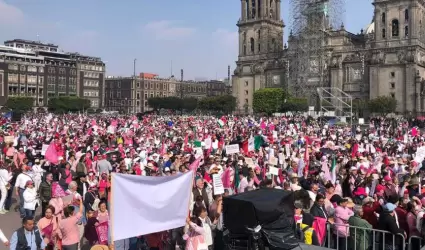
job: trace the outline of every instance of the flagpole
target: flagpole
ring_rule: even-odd
[[[111,173],[110,191],[110,193],[111,191],[109,204],[110,208],[110,228],[110,237],[111,241],[110,245],[114,246],[114,236],[113,223],[114,217],[113,200],[113,196],[114,198],[113,191],[114,189],[112,188],[113,184],[113,177],[115,174],[116,173]]]

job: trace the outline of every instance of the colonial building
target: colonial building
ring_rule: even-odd
[[[248,0],[241,2],[241,17],[237,24],[239,28],[239,55],[236,68],[232,79],[233,87],[233,93],[238,102],[238,109],[247,112],[252,112],[252,100],[253,92],[261,88],[277,86],[286,88],[290,91],[299,88],[307,88],[312,92],[317,87],[337,88],[351,95],[353,99],[367,99],[382,96],[392,96],[398,100],[397,112],[404,113],[421,113],[425,112],[425,44],[425,3],[420,0],[373,0],[374,10],[373,21],[357,34],[347,31],[343,25],[335,28],[329,26],[324,30],[323,44],[321,44],[321,56],[318,62],[309,58],[308,65],[301,65],[297,58],[297,37],[289,36],[288,46],[283,46],[283,23],[280,19],[280,0]],[[314,85],[315,79],[304,79],[302,83],[299,76],[291,77],[292,73],[301,69],[316,73],[318,65],[323,69],[324,80],[321,85]],[[259,14],[264,12],[270,15]],[[304,97],[309,97],[305,92]],[[272,6],[267,10],[263,9]]]
[[[29,96],[34,97],[34,105],[42,107],[47,106],[48,98],[58,96],[79,96],[90,100],[93,108],[98,108],[103,106],[103,93],[105,65],[100,58],[79,55],[78,53],[69,53],[61,52],[57,45],[19,39],[5,41],[4,46],[0,46],[0,105],[4,104],[9,96]]]
[[[182,98],[192,97],[197,98],[203,98],[209,96],[213,96],[230,94],[230,87],[221,81],[207,81],[203,82],[178,80],[174,77],[166,78],[162,78],[155,74],[149,73],[141,73],[136,77],[115,77],[111,76],[106,78],[105,85],[105,109],[109,111],[116,111],[131,112],[135,113],[140,112],[150,111],[151,109],[148,104],[148,99],[155,97],[165,97],[174,96]]]

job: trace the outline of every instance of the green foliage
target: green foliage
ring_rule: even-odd
[[[292,97],[288,99],[281,105],[281,112],[307,112],[308,110],[309,105],[308,104],[308,100],[305,98],[294,98]]]
[[[368,104],[369,110],[373,113],[378,113],[382,115],[383,115],[395,112],[397,105],[397,101],[395,98],[388,96],[379,96],[375,98],[370,100],[369,100]]]
[[[236,107],[236,99],[234,96],[230,95],[224,95],[222,96],[217,96],[204,98],[200,100],[198,104],[198,108],[205,111],[210,111],[226,113],[230,113],[234,111]]]
[[[358,117],[362,117],[364,116],[364,112],[368,109],[368,101],[366,100],[358,99],[354,99],[352,102],[352,107],[353,113],[358,115]]]
[[[49,110],[55,112],[59,113],[74,112],[81,111],[89,109],[91,105],[90,100],[84,99],[79,97],[71,96],[64,96],[62,97],[57,97],[49,98],[48,106]]]
[[[28,111],[32,109],[34,102],[34,98],[30,97],[9,97],[6,102],[5,107],[12,110],[13,111],[18,113],[22,113]]]
[[[182,108],[188,112],[191,112],[197,108],[198,104],[198,100],[196,98],[192,97],[187,97],[189,98],[183,98],[182,103]]]
[[[253,99],[253,108],[254,112],[271,114],[280,110],[282,105],[283,104],[286,97],[286,94],[282,89],[278,88],[263,88],[265,89],[260,89],[254,92]]]

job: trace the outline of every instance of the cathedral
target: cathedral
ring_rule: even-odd
[[[238,113],[252,113],[253,94],[257,89],[276,87],[283,88],[293,96],[302,97],[312,100],[317,96],[317,88],[337,89],[351,96],[352,100],[366,100],[382,96],[393,96],[397,101],[397,113],[402,114],[425,114],[425,26],[425,0],[370,0],[374,7],[373,21],[357,34],[347,31],[343,24],[332,27],[326,7],[322,8],[315,14],[309,14],[304,27],[296,32],[291,31],[286,45],[283,40],[284,23],[281,17],[281,0],[241,0],[241,16],[237,23],[239,31],[239,54],[232,80],[233,94],[236,98]],[[327,0],[316,0],[311,2],[326,4]]]

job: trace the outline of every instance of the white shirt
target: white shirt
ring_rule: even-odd
[[[33,178],[36,179],[41,179],[43,175],[44,171],[41,167],[40,165],[36,164],[37,165],[33,165],[32,168],[32,169],[34,176]]]
[[[0,187],[6,186],[8,182],[9,182],[12,177],[6,169],[0,169]]]
[[[210,226],[207,220],[209,220],[209,218],[207,218],[203,219],[199,217],[199,218],[202,222],[203,228],[205,233],[204,234],[205,243],[209,246],[213,244],[212,235],[211,227]]]
[[[15,187],[22,188],[20,189],[25,189],[25,184],[26,186],[27,181],[32,181],[32,178],[26,173],[22,173],[18,175],[16,180]]]
[[[35,210],[36,204],[38,203],[37,194],[37,190],[34,188],[26,188],[23,194],[24,202],[24,208],[30,210]]]

